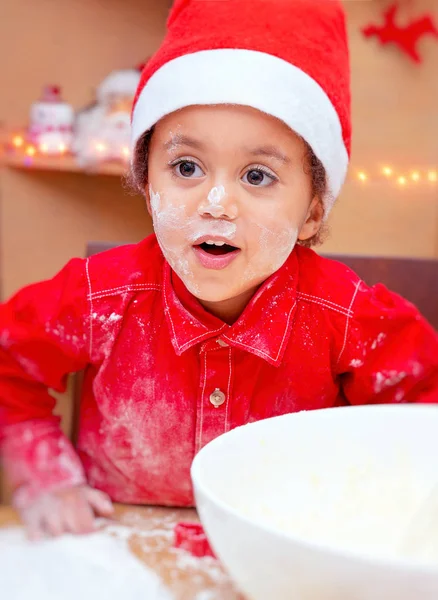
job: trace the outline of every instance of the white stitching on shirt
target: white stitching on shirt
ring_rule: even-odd
[[[96,299],[101,297],[108,296],[116,295],[125,291],[129,291],[152,290],[161,291],[162,286],[155,284],[148,284],[127,284],[116,288],[112,288],[106,289],[89,294],[88,298]]]
[[[93,297],[93,300],[99,300],[105,298],[113,297],[119,295],[123,293],[130,293],[134,294],[140,291],[159,291],[161,290],[156,290],[153,288],[144,288],[144,290],[126,290],[123,292],[112,293],[104,294],[96,296]]]
[[[203,417],[204,411],[204,398],[206,385],[207,365],[207,351],[204,354],[204,378],[202,391],[201,402],[201,408],[200,423],[197,444],[197,451],[201,450],[202,440]]]
[[[351,318],[349,315],[346,320],[346,325],[344,335],[343,345],[341,350],[336,364],[338,365],[340,361],[342,355],[345,349],[347,340],[347,336],[349,324]],[[360,279],[355,286],[355,290],[352,297],[349,308],[349,311],[351,311],[354,302],[360,286],[362,282]]]
[[[89,293],[88,298],[90,305],[90,328],[89,351],[90,359],[91,361],[92,352],[93,330],[92,325],[93,327],[93,310],[92,291],[91,280],[89,270],[89,258],[87,258],[85,263],[85,267]]]
[[[204,336],[208,334],[208,336],[218,333],[226,328],[226,324],[224,324],[220,329],[214,330],[212,331],[208,330],[204,333],[201,334],[195,338],[192,339],[187,342],[182,346],[181,347],[177,346],[181,352],[185,350],[186,348],[187,347],[194,343]],[[170,313],[169,312],[169,316],[171,320],[172,321]]]
[[[229,374],[227,392],[227,401],[226,408],[225,423],[224,432],[227,432],[229,428],[229,411],[231,399],[230,395],[230,391],[232,372],[232,362],[231,358],[232,354],[232,350],[230,346],[229,351]]]
[[[353,314],[350,310],[335,304],[328,301],[324,299],[313,296],[305,297],[308,295],[303,295],[300,291],[297,294],[299,300],[307,301],[308,302],[317,304],[341,314],[344,316],[349,317],[353,316]]]
[[[288,329],[290,319],[293,311],[296,305],[295,301],[289,313],[282,340],[279,349],[275,358],[274,358],[265,352],[256,348],[252,346],[241,343],[231,339],[225,335],[222,336],[222,338],[227,340],[233,345],[246,349],[250,349],[254,351],[254,353],[262,358],[268,358],[274,362],[278,362],[279,357],[282,351]]]
[[[171,324],[172,329],[174,336],[175,342],[179,352],[183,352],[186,348],[193,344],[201,338],[206,335],[209,337],[212,335],[221,331],[228,326],[225,324],[218,329],[213,331],[209,330],[206,326],[201,323],[202,326],[205,327],[206,331],[198,336],[190,340],[181,346],[179,345],[171,313],[167,302],[165,284],[164,285],[164,292],[163,294],[164,300]]]
[[[323,302],[331,305],[348,312],[353,312],[343,306],[333,302],[325,298],[318,297],[304,292],[299,291],[298,290],[297,295],[322,301]]]
[[[166,290],[165,279],[164,281],[164,290],[163,296],[165,304],[169,317],[174,337],[175,343],[179,351],[181,351],[177,340],[176,333],[172,318],[171,316],[169,307],[167,301],[166,294]]]
[[[219,351],[223,350],[225,348],[218,346],[220,347],[213,347],[208,350],[208,352],[212,352]],[[209,340],[203,345],[207,345],[210,341],[214,341],[213,340]],[[201,347],[201,352],[203,348],[204,347]]]
[[[263,359],[268,358],[274,362],[278,361],[271,356],[263,351],[246,344],[239,342],[230,339],[223,335],[223,339],[227,339],[233,346],[236,346],[242,348],[246,350],[252,350],[254,354],[258,356]]]

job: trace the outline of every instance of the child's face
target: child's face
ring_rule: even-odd
[[[165,257],[189,290],[208,308],[221,315],[221,305],[232,304],[235,311],[241,311],[261,283],[282,266],[291,252],[298,238],[307,240],[319,230],[322,213],[318,199],[312,197],[311,175],[305,163],[305,144],[285,124],[270,116],[248,107],[221,105],[189,107],[163,118],[155,127],[149,149],[147,198],[156,234]]]

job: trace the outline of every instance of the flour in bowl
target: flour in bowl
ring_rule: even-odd
[[[371,557],[386,559],[400,559],[409,558],[410,561],[438,566],[438,529],[430,531],[430,540],[423,540],[410,548],[404,542],[407,530],[421,508],[432,483],[419,480],[405,465],[399,472],[383,473],[376,469],[352,469],[339,475],[336,480],[334,473],[313,475],[289,481],[285,479],[281,482],[276,481],[275,492],[269,491],[263,496],[260,492],[260,487],[254,478],[254,490],[238,500],[233,498],[232,506],[253,520],[303,540],[349,552],[364,554]]]

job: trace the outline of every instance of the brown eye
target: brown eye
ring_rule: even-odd
[[[258,167],[256,168],[251,168],[247,171],[243,177],[243,181],[251,186],[264,187],[270,186],[278,181],[278,179],[275,174],[271,171],[264,167]]]
[[[247,180],[251,185],[255,185],[257,186],[262,184],[266,176],[262,171],[256,170],[252,170],[247,173]]]
[[[191,161],[181,161],[174,166],[175,172],[178,176],[186,178],[201,177],[205,174],[203,172],[197,164]]]
[[[181,175],[185,177],[189,177],[193,175],[195,171],[196,165],[193,163],[188,162],[184,162],[179,165],[179,171]]]

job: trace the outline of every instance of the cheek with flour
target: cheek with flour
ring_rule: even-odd
[[[232,244],[237,232],[236,223],[220,218],[210,219],[202,218],[197,212],[193,215],[188,215],[184,204],[176,202],[166,195],[154,191],[150,185],[149,190],[154,226],[158,241],[165,257],[173,269],[184,282],[190,292],[196,295],[200,292],[200,283],[196,277],[191,247],[201,236],[216,235],[224,237]],[[287,227],[279,228],[277,223],[263,223],[249,220],[250,229],[248,233],[253,242],[254,251],[249,253],[248,258],[239,278],[240,284],[245,286],[256,280],[259,282],[267,278],[282,266],[292,251],[297,241],[298,229],[291,224]],[[208,198],[208,209],[212,216],[215,209],[222,211],[221,202],[226,194],[224,186],[219,185],[211,189]]]
[[[164,255],[172,268],[184,282],[188,289],[195,295],[199,292],[199,286],[196,280],[191,263],[193,259],[191,245],[202,236],[213,235],[219,235],[231,241],[236,235],[237,228],[234,223],[219,219],[213,221],[204,219],[197,214],[191,216],[187,215],[186,206],[172,201],[172,199],[156,192],[149,185],[149,190],[153,222],[156,236]],[[224,197],[220,185],[216,192],[217,198]],[[218,203],[221,214],[222,209]]]
[[[154,227],[157,238],[164,255],[172,268],[185,283],[193,294],[196,290],[196,284],[187,257],[182,253],[183,239],[183,232],[186,226],[188,220],[185,209],[185,205],[180,205],[176,206],[169,202],[162,204],[160,194],[153,191],[150,186],[150,191],[151,205]]]
[[[258,223],[253,223],[254,227],[253,233],[254,239],[258,240],[256,246],[258,250],[253,254],[244,274],[244,279],[247,281],[254,279],[267,278],[279,269],[286,261],[295,246],[298,236],[298,230],[292,226],[278,230],[272,229],[265,225]]]

